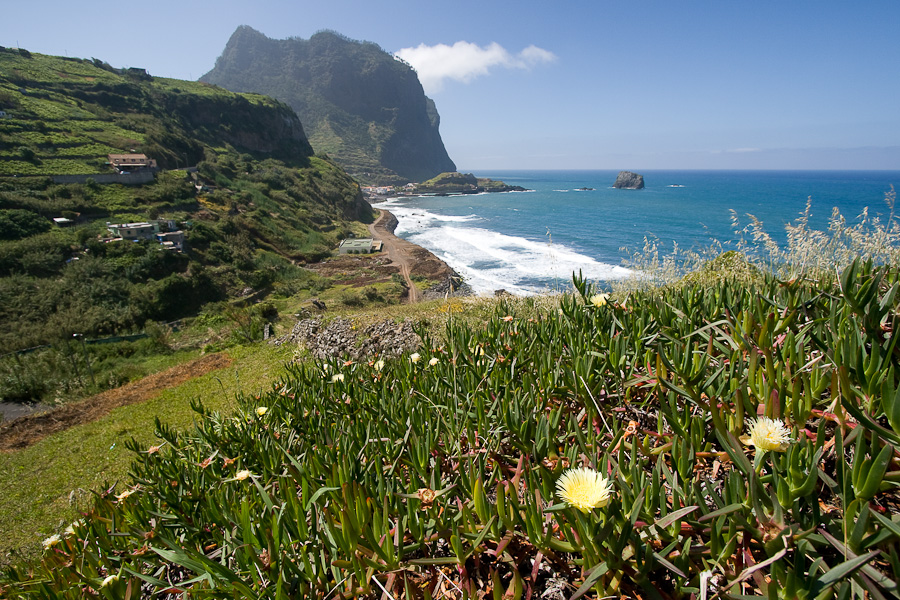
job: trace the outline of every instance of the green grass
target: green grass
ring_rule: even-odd
[[[124,442],[133,438],[144,444],[157,443],[154,434],[154,418],[159,417],[162,422],[179,429],[190,427],[196,415],[190,409],[191,401],[199,399],[211,410],[229,412],[235,408],[235,393],[258,394],[264,392],[283,371],[283,366],[290,357],[291,349],[266,345],[231,348],[227,353],[235,360],[230,366],[164,391],[154,398],[145,402],[116,409],[98,421],[77,426],[46,438],[28,448],[4,455],[0,467],[0,529],[0,562],[7,562],[13,550],[32,557],[40,550],[40,540],[58,529],[60,524],[77,519],[80,510],[90,507],[92,493],[109,484],[125,481],[134,455],[126,449]]]

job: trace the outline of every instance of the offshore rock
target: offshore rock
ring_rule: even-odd
[[[644,180],[642,175],[628,171],[620,171],[614,184],[613,187],[617,189],[644,189]]]

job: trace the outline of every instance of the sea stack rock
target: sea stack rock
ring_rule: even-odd
[[[644,180],[642,175],[628,171],[620,171],[614,184],[613,187],[617,189],[644,189]]]

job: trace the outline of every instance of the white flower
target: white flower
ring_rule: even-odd
[[[265,415],[268,410],[268,408],[264,406],[261,406],[256,408],[256,414],[261,417]]]
[[[105,578],[102,582],[100,586],[102,588],[104,588],[113,583],[119,579],[118,575],[113,574],[115,575],[110,575]]]
[[[331,381],[333,383],[335,383],[339,381],[342,382],[344,381],[344,374],[342,373],[337,373],[332,376]]]
[[[432,357],[429,361],[429,366],[434,366],[439,363],[439,359],[436,357]]]
[[[412,363],[416,363],[419,362],[420,358],[421,358],[419,353],[412,353],[409,358]]]
[[[45,539],[42,543],[45,550],[51,548],[60,542],[62,540],[58,534],[55,534]]]
[[[568,504],[586,513],[595,508],[606,506],[611,496],[613,490],[611,481],[592,469],[581,467],[568,470],[559,478],[556,485],[558,496]]]
[[[126,498],[133,494],[136,490],[134,489],[127,489],[120,493],[121,494],[116,495],[117,500],[120,502],[124,501]]]
[[[234,480],[241,481],[246,480],[251,474],[249,470],[240,470],[242,471],[238,471],[235,475]]]
[[[384,367],[385,363],[384,360],[380,359],[374,363],[374,367],[377,371],[381,371]]]
[[[598,308],[602,307],[606,305],[609,297],[609,293],[603,293],[599,294],[596,294],[590,297],[590,301],[592,305]]]
[[[786,451],[789,445],[794,441],[791,437],[791,432],[784,422],[766,417],[760,417],[751,422],[750,427],[749,435],[741,436],[741,441],[747,445],[752,445],[759,450],[782,452]]]

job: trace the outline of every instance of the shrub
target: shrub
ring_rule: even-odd
[[[0,240],[15,240],[20,239],[48,231],[51,227],[50,222],[46,219],[31,211],[19,209],[12,209],[10,210],[0,210]]]

